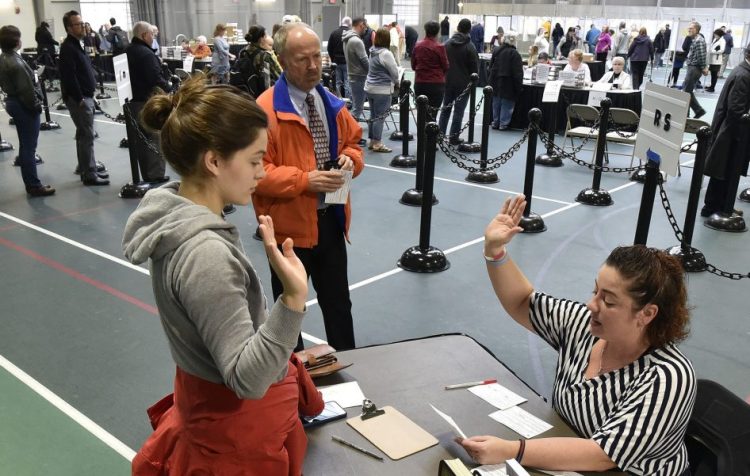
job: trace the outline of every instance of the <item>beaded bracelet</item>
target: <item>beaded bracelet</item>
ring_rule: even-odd
[[[509,260],[509,253],[507,252],[507,248],[503,248],[503,250],[499,253],[493,257],[488,256],[484,255],[485,261],[486,259],[487,264],[497,267],[503,264]]]

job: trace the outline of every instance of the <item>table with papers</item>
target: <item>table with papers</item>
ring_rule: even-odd
[[[382,462],[330,441],[333,434],[378,454],[383,453],[341,419],[307,431],[309,441],[304,470],[305,475],[367,475],[402,474],[435,476],[441,459],[461,458],[467,465],[475,465],[463,449],[453,441],[455,433],[452,427],[434,411],[433,406],[451,417],[467,435],[494,435],[508,439],[518,439],[522,436],[496,420],[542,432],[538,437],[577,436],[554,411],[549,404],[472,338],[462,335],[447,335],[363,348],[337,353],[340,359],[354,364],[345,370],[316,381],[318,387],[356,381],[365,397],[379,407],[392,406],[439,440],[439,444],[397,461],[387,458]],[[497,378],[499,388],[488,385],[473,389],[444,390],[445,385],[479,380]],[[360,415],[360,407],[347,408],[348,418]],[[489,394],[482,397],[475,395],[476,391]],[[506,410],[498,410],[500,406],[512,405]],[[485,396],[498,405],[494,406],[487,402]],[[544,431],[544,424],[553,426]],[[618,472],[592,474],[623,474]],[[531,420],[526,412],[537,418]],[[544,473],[529,472],[538,476]],[[526,400],[520,404],[518,397]]]

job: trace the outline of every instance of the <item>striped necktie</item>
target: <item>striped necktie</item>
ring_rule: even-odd
[[[331,160],[328,137],[324,125],[315,105],[315,97],[311,94],[306,95],[306,101],[308,108],[308,112],[309,122],[308,126],[314,141],[314,148],[317,166],[318,170],[324,170],[325,163]]]

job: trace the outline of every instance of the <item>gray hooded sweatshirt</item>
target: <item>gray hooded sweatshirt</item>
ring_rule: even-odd
[[[126,224],[123,240],[123,247],[126,258],[137,265],[150,259],[152,284],[161,321],[176,365],[188,373],[212,382],[223,384],[234,391],[239,398],[256,399],[263,397],[269,386],[286,377],[288,360],[296,344],[304,313],[290,311],[279,299],[268,315],[265,297],[259,278],[243,250],[237,228],[206,208],[178,195],[179,182],[174,182],[147,193]]]
[[[367,76],[369,67],[369,59],[363,41],[357,32],[353,30],[349,30],[343,33],[342,39],[344,44],[344,53],[346,58],[347,72],[348,76],[360,76],[362,80]]]

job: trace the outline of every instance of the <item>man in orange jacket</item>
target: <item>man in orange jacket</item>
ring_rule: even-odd
[[[351,214],[349,197],[344,205],[325,204],[325,194],[340,189],[344,183],[342,171],[351,170],[355,178],[365,167],[359,143],[362,131],[341,100],[328,92],[320,84],[322,69],[319,37],[306,25],[299,22],[283,25],[275,37],[275,47],[284,72],[274,86],[263,93],[257,100],[268,116],[268,145],[264,160],[266,176],[258,185],[253,197],[256,215],[271,215],[278,243],[290,236],[294,241],[295,251],[311,277],[323,315],[328,343],[340,351],[355,347],[351,306],[348,287],[346,243]],[[283,288],[272,269],[272,284],[274,299],[281,295]],[[300,337],[297,350],[303,347]]]

